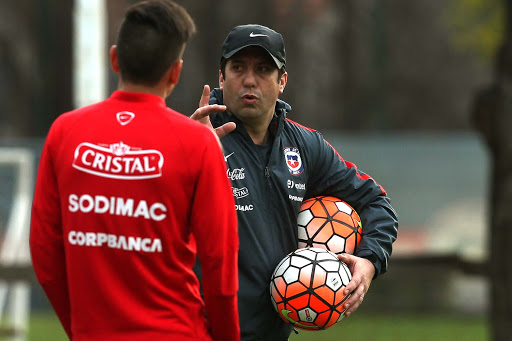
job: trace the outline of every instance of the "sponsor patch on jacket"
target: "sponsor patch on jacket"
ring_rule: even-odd
[[[240,211],[244,212],[248,211],[252,211],[254,210],[254,206],[252,204],[246,205],[242,205],[236,204],[235,207],[236,211]]]
[[[232,170],[229,167],[227,170],[227,176],[231,181],[236,180],[241,180],[245,179],[245,169],[243,168],[236,168]]]
[[[284,147],[284,152],[285,160],[289,170],[292,175],[298,175],[302,173],[304,169],[299,150],[295,147],[286,147],[285,149]]]
[[[145,200],[139,200],[131,198],[126,198],[110,196],[83,194],[84,195],[69,194],[68,207],[69,211],[74,213],[76,212],[100,214],[106,214],[129,217],[151,219],[155,221],[161,221],[165,219],[168,208],[162,203],[158,202],[152,203]]]
[[[156,238],[148,238],[128,236],[103,233],[90,232],[86,232],[71,230],[68,234],[68,242],[72,245],[76,246],[95,247],[103,247],[128,251],[133,251],[149,253],[162,252],[162,243],[160,239]]]
[[[245,197],[249,195],[249,191],[248,191],[247,187],[239,188],[232,187],[234,197],[238,199],[240,199]]]
[[[76,147],[74,154],[73,167],[81,171],[98,176],[102,177],[125,180],[133,180],[146,179],[160,177],[162,174],[162,167],[164,163],[164,158],[160,151],[154,150],[146,150],[132,147],[121,142],[108,145],[97,145],[87,142],[83,142]]]

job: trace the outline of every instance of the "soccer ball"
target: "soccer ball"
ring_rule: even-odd
[[[320,196],[304,201],[298,215],[298,248],[303,248],[309,246],[323,248],[331,251],[336,254],[345,253],[353,254],[356,247],[360,242],[362,237],[362,226],[360,218],[356,211],[347,203],[337,198],[328,196]]]
[[[343,318],[345,310],[344,305],[350,295],[345,295],[343,291],[350,281],[351,273],[347,265],[339,260],[335,254],[327,250],[318,248],[301,248],[287,255],[277,266],[271,278],[270,285],[270,292],[272,304],[279,315],[285,322],[290,323],[295,327],[300,329],[314,331],[327,329],[335,324]]]

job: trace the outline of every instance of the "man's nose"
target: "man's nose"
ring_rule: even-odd
[[[256,80],[254,71],[249,69],[244,75],[244,77],[243,82],[245,87],[252,87],[256,85]]]

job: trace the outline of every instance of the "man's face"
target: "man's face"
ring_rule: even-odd
[[[272,118],[275,108],[275,104],[279,94],[283,92],[286,84],[287,74],[284,74],[278,82],[278,69],[271,57],[263,48],[250,46],[240,51],[228,60],[225,69],[225,78],[220,72],[219,79],[220,86],[223,91],[223,95],[224,103],[227,107],[228,111],[236,116],[243,122],[249,124],[268,123]]]

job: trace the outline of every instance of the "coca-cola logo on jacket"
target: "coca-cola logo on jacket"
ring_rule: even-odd
[[[151,149],[146,150],[132,147],[121,142],[108,145],[97,145],[85,142],[80,144],[76,147],[72,166],[81,171],[98,176],[117,179],[128,180],[133,180],[155,178],[161,176],[164,159],[160,151]]]

